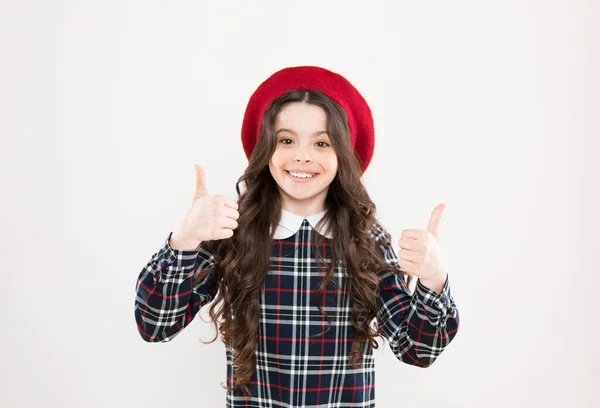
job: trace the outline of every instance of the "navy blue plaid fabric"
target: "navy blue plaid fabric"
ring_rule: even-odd
[[[342,263],[336,267],[333,278],[340,287],[338,292],[330,281],[324,294],[325,310],[331,322],[329,330],[317,337],[329,326],[316,305],[316,293],[324,273],[316,264],[317,250],[331,263],[331,240],[326,238],[319,248],[313,241],[314,228],[304,219],[299,230],[289,238],[274,240],[270,268],[260,295],[261,315],[257,334],[256,369],[248,386],[253,396],[246,400],[241,389],[226,393],[226,407],[375,407],[375,367],[372,347],[364,342],[363,353],[364,359],[359,368],[353,368],[347,360],[356,331],[351,322],[351,298]],[[136,286],[135,315],[140,336],[148,342],[169,342],[190,323],[202,306],[212,301],[218,290],[218,282],[210,275],[193,287],[193,277],[197,272],[215,264],[215,259],[203,244],[193,251],[175,250],[169,246],[170,234],[161,249],[155,253],[139,275]],[[418,282],[414,293],[410,293],[403,276],[388,271],[380,274],[380,309],[376,318],[377,326],[397,358],[407,364],[423,367],[431,365],[453,339],[459,327],[459,314],[447,280],[440,295]],[[378,249],[387,263],[397,265],[397,259],[388,234],[378,222],[370,233],[375,240],[385,239]],[[226,347],[227,385],[233,387],[233,352]]]

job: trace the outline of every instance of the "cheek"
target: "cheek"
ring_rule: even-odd
[[[269,161],[268,165],[271,176],[275,182],[278,178],[278,175],[277,168],[276,164],[273,162],[273,158],[272,157]]]
[[[337,154],[336,156],[335,154],[330,157],[327,159],[328,170],[333,172],[337,172],[338,167]]]
[[[287,163],[285,154],[280,150],[278,151],[276,150],[271,157],[269,161],[269,168],[272,175],[274,179],[281,177],[280,173],[283,169],[287,167]]]
[[[269,160],[269,167],[277,167],[281,160],[280,159],[280,153],[279,155],[277,149],[273,154]]]

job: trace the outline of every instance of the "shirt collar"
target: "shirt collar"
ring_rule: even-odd
[[[317,223],[324,217],[327,211],[325,210],[319,213],[306,217],[281,209],[281,218],[274,234],[273,239],[283,239],[288,238],[298,232],[304,219],[306,219],[313,229],[330,240],[332,238],[331,234],[327,231],[327,224],[318,230],[316,228]]]

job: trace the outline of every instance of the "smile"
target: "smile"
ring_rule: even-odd
[[[287,170],[285,171],[293,177],[293,178],[304,179],[310,179],[315,177],[320,173],[311,173],[295,172],[287,171]]]

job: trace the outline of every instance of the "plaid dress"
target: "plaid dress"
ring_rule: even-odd
[[[352,301],[342,265],[336,266],[333,277],[341,289],[337,292],[330,281],[324,294],[325,310],[331,322],[328,332],[316,337],[329,325],[316,305],[316,292],[324,274],[315,259],[317,250],[331,263],[331,239],[326,238],[319,249],[313,241],[313,234],[317,233],[305,218],[295,233],[285,239],[274,239],[270,267],[260,295],[261,316],[257,334],[256,369],[248,386],[253,396],[246,400],[241,389],[226,392],[226,407],[375,407],[375,363],[372,346],[364,342],[363,361],[357,369],[347,363],[355,331],[350,319]],[[177,250],[169,247],[169,236],[162,247],[152,257],[140,273],[136,285],[135,316],[139,333],[147,342],[166,342],[171,340],[193,320],[200,308],[213,300],[218,290],[218,282],[210,275],[193,287],[193,277],[195,273],[215,264],[215,259],[202,243],[196,250]],[[456,335],[459,325],[459,313],[450,292],[448,279],[439,295],[418,282],[413,295],[408,289],[403,276],[388,271],[380,274],[380,308],[377,315],[377,326],[398,360],[411,365],[426,367],[432,364]],[[370,233],[374,239],[386,238],[378,249],[387,263],[398,265],[388,232],[377,222]],[[233,387],[233,352],[226,347],[227,386]]]

